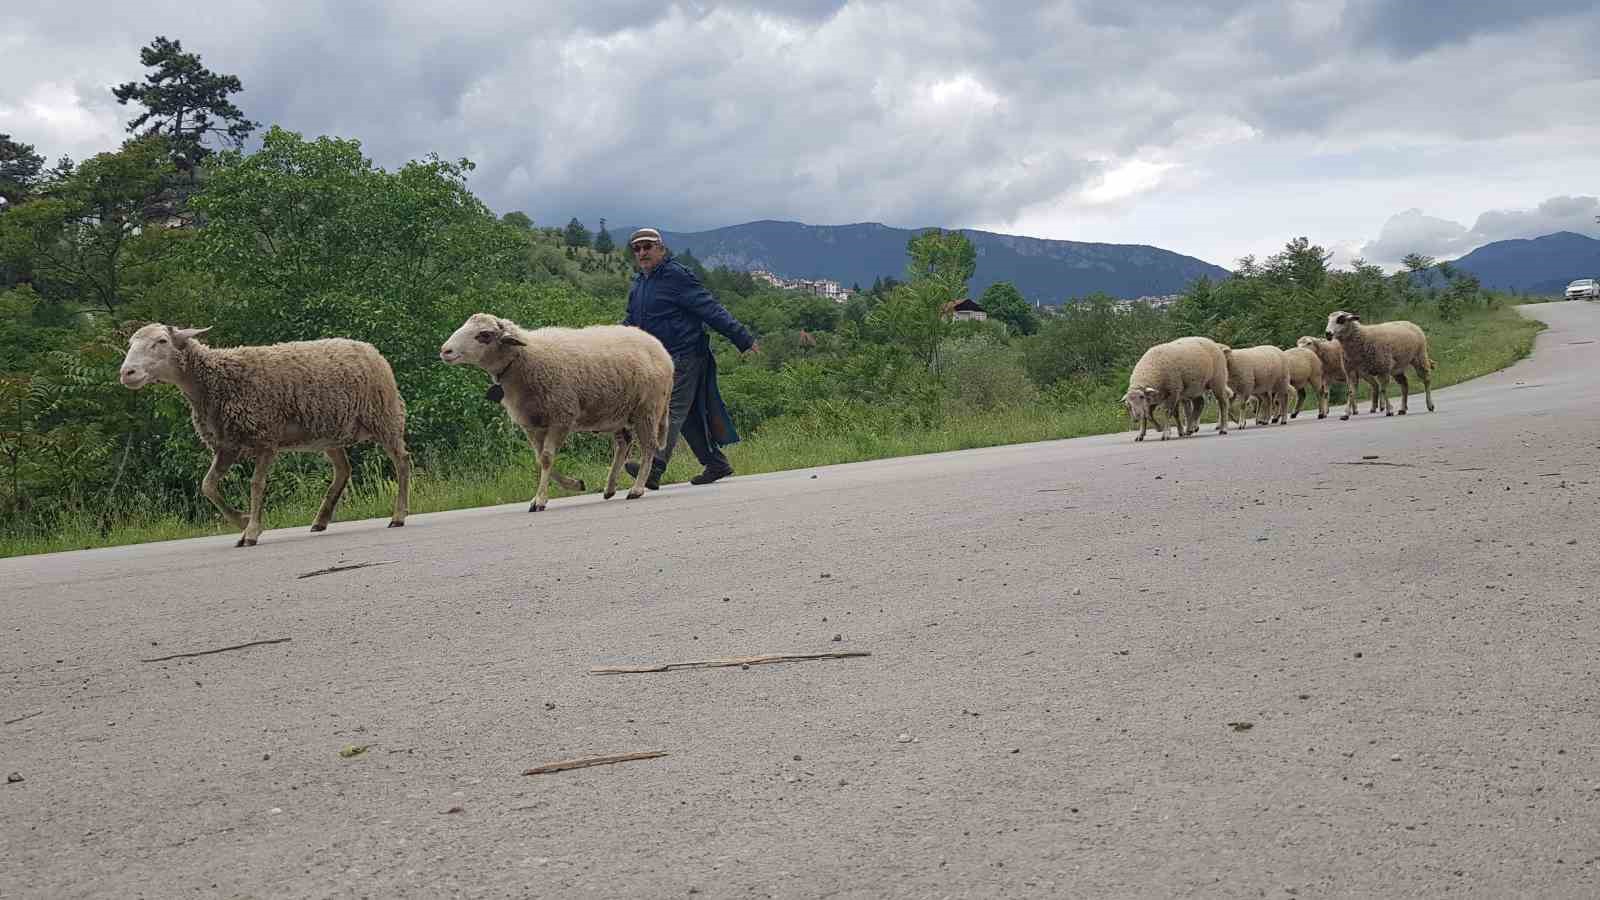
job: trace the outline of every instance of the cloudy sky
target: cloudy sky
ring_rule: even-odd
[[[246,90],[235,99],[251,118],[307,134],[355,138],[385,168],[432,152],[477,162],[472,188],[496,211],[522,209],[543,225],[606,218],[688,231],[772,217],[825,225],[876,220],[894,226],[971,227],[1050,238],[1156,245],[1230,267],[1242,254],[1268,255],[1299,234],[1338,252],[1392,266],[1408,251],[1452,258],[1488,241],[1568,229],[1600,237],[1600,14],[1592,0],[1188,0],[1182,3],[1099,0],[1047,3],[921,2],[580,0],[507,4],[497,0],[216,0],[210,2],[71,0],[0,11],[0,128],[48,156],[82,158],[116,146],[130,112],[112,99],[110,85],[142,76],[137,50],[159,33],[180,40],[214,70],[239,75]]]

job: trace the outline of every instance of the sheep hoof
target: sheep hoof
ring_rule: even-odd
[[[1346,421],[1350,418],[1350,414],[1345,414],[1340,417],[1340,421]]]
[[[1385,416],[1387,417],[1391,417],[1394,415],[1393,411],[1385,411]]]
[[[404,521],[395,520],[391,520],[387,527],[392,528],[404,527],[405,523]]]
[[[615,490],[608,490],[603,493],[603,499],[609,500],[616,494]]]
[[[327,524],[313,524],[310,529],[311,533],[324,532],[327,528]]]
[[[530,503],[529,512],[539,512],[545,510],[545,505],[540,504],[537,501]]]
[[[1319,413],[1318,418],[1319,420],[1327,417],[1327,413]]]
[[[235,544],[236,547],[257,546],[257,539],[253,538],[241,537]]]
[[[639,492],[635,493],[634,491],[630,490],[625,496],[627,500],[638,499],[643,496],[643,492]]]

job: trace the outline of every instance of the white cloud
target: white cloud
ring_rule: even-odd
[[[1600,200],[1593,196],[1561,196],[1548,199],[1532,209],[1491,210],[1480,214],[1472,229],[1454,221],[1426,215],[1419,209],[1410,209],[1392,216],[1385,224],[1378,238],[1362,247],[1362,253],[1369,261],[1392,266],[1411,252],[1442,259],[1453,259],[1487,243],[1509,239],[1538,237],[1560,231],[1571,231],[1600,238],[1600,225],[1595,221],[1600,212]]]
[[[92,0],[11,10],[0,43],[0,128],[47,154],[81,157],[116,145],[130,111],[110,100],[109,85],[141,76],[137,49],[158,33],[179,38],[216,70],[240,75],[246,115],[300,132],[354,137],[385,167],[431,152],[477,161],[472,187],[496,210],[523,209],[541,223],[605,217],[688,230],[762,218],[1008,228],[1039,236],[1155,244],[1228,265],[1241,254],[1267,255],[1301,233],[1326,247],[1386,252],[1400,240],[1427,239],[1442,247],[1571,219],[1555,212],[1482,218],[1464,237],[1404,219],[1389,233],[1383,217],[1412,207],[1447,222],[1469,221],[1483,210],[1526,209],[1542,198],[1595,191],[1592,148],[1600,143],[1600,84],[1582,67],[1600,44],[1600,14],[1578,2],[1467,5],[1441,0],[1194,0],[1178,6],[1146,0],[1081,0],[995,10],[970,0],[666,2],[659,0],[564,0],[519,6],[484,0],[438,3],[374,0],[354,6],[310,0],[220,0],[198,15],[193,4],[154,0],[136,6]]]

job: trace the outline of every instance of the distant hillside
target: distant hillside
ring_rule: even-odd
[[[1178,293],[1203,274],[1215,280],[1229,276],[1227,270],[1200,260],[1150,246],[1048,240],[961,229],[974,244],[978,261],[970,292],[976,297],[993,282],[1010,281],[1030,300],[1053,303],[1098,292],[1121,298]],[[700,232],[662,232],[667,242],[675,251],[689,250],[707,266],[746,270],[762,268],[787,277],[832,278],[847,287],[859,283],[864,289],[880,276],[904,277],[907,241],[925,229],[898,229],[875,223],[827,226],[765,220]],[[620,243],[634,228],[611,230]]]
[[[1579,278],[1600,277],[1600,241],[1574,232],[1560,232],[1536,238],[1499,241],[1485,245],[1453,262],[1456,267],[1476,275],[1486,288],[1543,295],[1560,294],[1569,282]]]

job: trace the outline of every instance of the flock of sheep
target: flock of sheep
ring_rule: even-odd
[[[390,528],[405,525],[411,467],[404,437],[406,409],[388,361],[369,343],[341,338],[215,349],[197,339],[206,331],[152,323],[133,333],[119,374],[122,384],[136,390],[152,383],[176,384],[188,400],[195,431],[215,455],[202,483],[202,493],[242,534],[236,546],[255,546],[263,528],[262,505],[268,474],[277,455],[285,451],[324,452],[335,474],[310,530],[325,531],[352,471],[345,447],[370,440],[383,448],[394,464],[397,486]],[[612,498],[632,444],[638,443],[641,463],[626,497],[642,497],[649,460],[665,439],[674,372],[672,359],[658,339],[636,327],[613,325],[528,330],[502,318],[479,312],[468,318],[439,349],[445,363],[472,365],[489,373],[494,382],[488,393],[524,431],[537,456],[541,475],[529,511],[545,510],[550,479],[569,489],[584,491],[583,482],[554,473],[554,458],[569,433],[581,431],[611,433],[615,449],[603,497]],[[1403,390],[1399,414],[1408,412],[1408,367],[1421,377],[1429,410],[1433,411],[1426,336],[1414,323],[1399,321],[1366,327],[1355,314],[1339,311],[1329,315],[1325,340],[1304,336],[1292,350],[1263,346],[1236,350],[1204,337],[1185,337],[1149,348],[1134,368],[1124,401],[1143,438],[1152,422],[1168,437],[1157,411],[1167,409],[1181,438],[1197,431],[1208,392],[1219,405],[1218,433],[1226,435],[1230,419],[1244,427],[1246,403],[1257,401],[1257,424],[1285,422],[1298,414],[1308,388],[1317,391],[1320,418],[1327,416],[1329,386],[1369,381],[1374,387],[1373,410],[1388,409],[1387,382],[1392,376]],[[248,514],[229,507],[219,482],[235,461],[255,459]],[[1356,413],[1353,389],[1344,419]]]
[[[262,505],[268,474],[277,455],[285,451],[324,452],[333,464],[334,477],[310,530],[325,531],[352,471],[345,448],[364,441],[379,444],[394,463],[397,488],[390,528],[406,524],[411,466],[404,436],[406,409],[388,361],[369,343],[341,338],[215,349],[197,340],[208,328],[184,329],[154,322],[132,334],[119,378],[126,387],[137,390],[151,383],[175,384],[187,398],[195,431],[215,456],[202,484],[202,493],[241,534],[236,546],[255,546],[263,528]],[[445,363],[475,365],[495,380],[488,393],[524,431],[539,460],[540,479],[529,511],[546,509],[549,480],[582,492],[584,484],[553,472],[555,455],[570,432],[592,431],[613,434],[616,449],[603,497],[612,498],[630,446],[638,442],[641,466],[626,497],[636,499],[644,493],[649,460],[666,437],[674,370],[672,359],[659,340],[636,327],[615,325],[528,330],[502,318],[480,313],[470,317],[439,349]],[[234,461],[255,459],[248,514],[229,507],[220,490],[220,481]]]
[[[1428,354],[1426,334],[1411,321],[1396,321],[1368,326],[1355,314],[1340,310],[1329,314],[1324,338],[1303,337],[1288,351],[1269,344],[1237,350],[1202,336],[1184,337],[1148,348],[1134,368],[1123,401],[1139,430],[1136,441],[1143,441],[1151,423],[1161,430],[1161,439],[1166,441],[1168,428],[1157,415],[1165,407],[1180,438],[1197,432],[1207,393],[1215,398],[1219,411],[1216,432],[1226,435],[1230,420],[1245,428],[1247,403],[1257,402],[1257,424],[1284,423],[1298,415],[1308,389],[1316,391],[1320,419],[1327,416],[1330,385],[1348,384],[1348,408],[1341,420],[1357,414],[1354,387],[1364,380],[1373,387],[1372,413],[1381,406],[1387,415],[1393,415],[1388,396],[1388,381],[1392,376],[1402,390],[1399,415],[1408,412],[1409,382],[1405,371],[1412,368],[1422,381],[1428,411],[1434,411],[1429,373],[1435,366]],[[1295,397],[1293,412],[1288,408],[1291,395]]]

